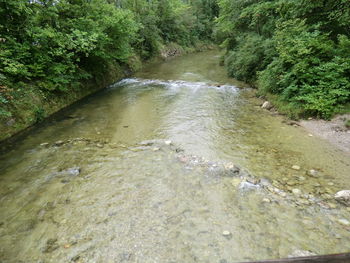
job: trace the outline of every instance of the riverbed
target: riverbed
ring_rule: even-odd
[[[350,188],[350,154],[341,151],[316,136],[311,136],[301,128],[285,124],[282,117],[273,115],[260,107],[261,101],[255,98],[254,91],[244,84],[227,77],[224,68],[219,65],[220,54],[215,50],[178,57],[168,61],[151,63],[132,78],[124,79],[68,108],[12,143],[10,149],[0,154],[0,262],[218,262],[222,263],[286,257],[305,253],[318,255],[350,251],[350,210],[333,199],[337,191]]]

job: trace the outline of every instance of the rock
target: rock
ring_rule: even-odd
[[[301,190],[300,189],[296,189],[296,188],[292,190],[292,193],[295,195],[300,195],[301,194]]]
[[[151,150],[155,151],[159,151],[161,149],[159,147],[155,147]]]
[[[261,108],[269,110],[273,108],[273,106],[269,101],[265,101],[262,105]]]
[[[259,188],[261,186],[248,182],[242,182],[238,185],[240,186],[238,188],[241,190],[245,190],[243,191],[250,190],[255,190]]]
[[[270,185],[271,184],[269,180],[265,178],[261,178],[260,182],[261,186],[266,187]]]
[[[226,231],[223,231],[222,235],[223,233],[223,236],[227,237],[231,236],[231,233],[229,231],[225,230]]]
[[[278,194],[282,197],[286,197],[288,195],[284,192],[280,191]]]
[[[96,146],[100,148],[103,148],[103,144],[99,143],[97,143]]]
[[[300,170],[300,166],[296,165],[294,165],[293,164],[292,169],[296,170]]]
[[[350,222],[346,219],[340,219],[336,220],[339,221],[337,222],[345,226],[350,226]]]
[[[61,175],[78,176],[80,174],[81,170],[81,168],[79,167],[71,167],[73,168],[69,168],[65,170],[60,171],[58,174]]]
[[[262,202],[266,203],[270,203],[271,201],[271,200],[267,198],[264,198],[263,197]]]
[[[46,143],[41,143],[40,146],[45,147],[49,145],[49,143],[45,142]]]
[[[165,145],[171,145],[172,143],[172,141],[171,140],[167,140],[163,143],[165,143]]]
[[[316,170],[312,169],[308,171],[307,174],[311,176],[316,177],[318,173]]]
[[[346,204],[344,205],[350,206],[350,190],[344,190],[337,192],[334,197],[335,199],[336,200],[341,203]]]
[[[62,146],[64,143],[64,141],[60,140],[58,142],[57,140],[54,144],[54,146]]]
[[[227,163],[225,163],[224,166],[225,169],[228,170],[232,169],[236,166],[231,162]]]
[[[313,256],[317,254],[315,254],[309,251],[303,250],[297,250],[293,251],[290,255],[289,253],[288,258],[299,257]]]

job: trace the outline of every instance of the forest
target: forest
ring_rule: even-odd
[[[219,0],[220,15],[217,21],[217,37],[227,50],[225,61],[229,74],[238,79],[251,83],[259,89],[259,93],[268,97],[277,105],[278,109],[294,118],[315,116],[327,119],[340,112],[349,111],[350,91],[350,1],[344,0],[334,0],[330,1],[320,0]]]
[[[327,119],[338,113],[349,111],[350,91],[350,2],[346,0],[323,1],[289,0],[0,0],[0,119],[5,122],[12,119],[20,108],[21,98],[28,96],[28,92],[38,94],[48,101],[84,89],[85,82],[93,79],[98,82],[106,74],[113,69],[121,70],[126,68],[131,71],[136,70],[139,64],[158,55],[165,46],[175,44],[182,47],[189,48],[203,42],[216,44],[226,50],[223,61],[230,76],[248,83],[257,88],[260,95],[265,96],[274,103],[279,110],[293,118],[315,116]],[[31,107],[34,114],[30,122],[38,122],[46,116],[45,109],[37,106]]]

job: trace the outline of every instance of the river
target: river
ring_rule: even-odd
[[[254,92],[243,84],[227,77],[224,68],[219,65],[219,52],[209,51],[175,58],[166,62],[150,63],[143,71],[73,105],[55,117],[36,127],[10,145],[10,149],[0,155],[0,262],[172,262],[214,262],[221,263],[285,257],[302,253],[324,254],[350,251],[350,210],[333,199],[334,193],[343,189],[350,189],[350,159],[348,155],[300,128],[285,124],[282,117],[273,115],[260,107],[260,101],[254,97]]]

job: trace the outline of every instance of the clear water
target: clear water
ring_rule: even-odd
[[[150,64],[133,78],[124,80],[101,92],[82,101],[66,110],[58,117],[34,129],[25,137],[17,140],[8,151],[0,154],[0,262],[219,262],[232,262],[286,257],[298,249],[318,254],[336,253],[350,251],[350,228],[338,219],[350,219],[350,211],[333,200],[333,194],[342,189],[350,189],[350,157],[317,137],[311,137],[300,128],[283,124],[282,119],[261,109],[253,91],[236,81],[226,77],[225,69],[218,65],[219,55],[216,50],[177,58],[167,62]],[[233,163],[241,168],[240,174],[231,172]],[[317,177],[307,175],[309,169],[318,170]],[[300,170],[291,169],[293,165],[301,166]],[[293,189],[299,189],[300,193],[293,194]]]

